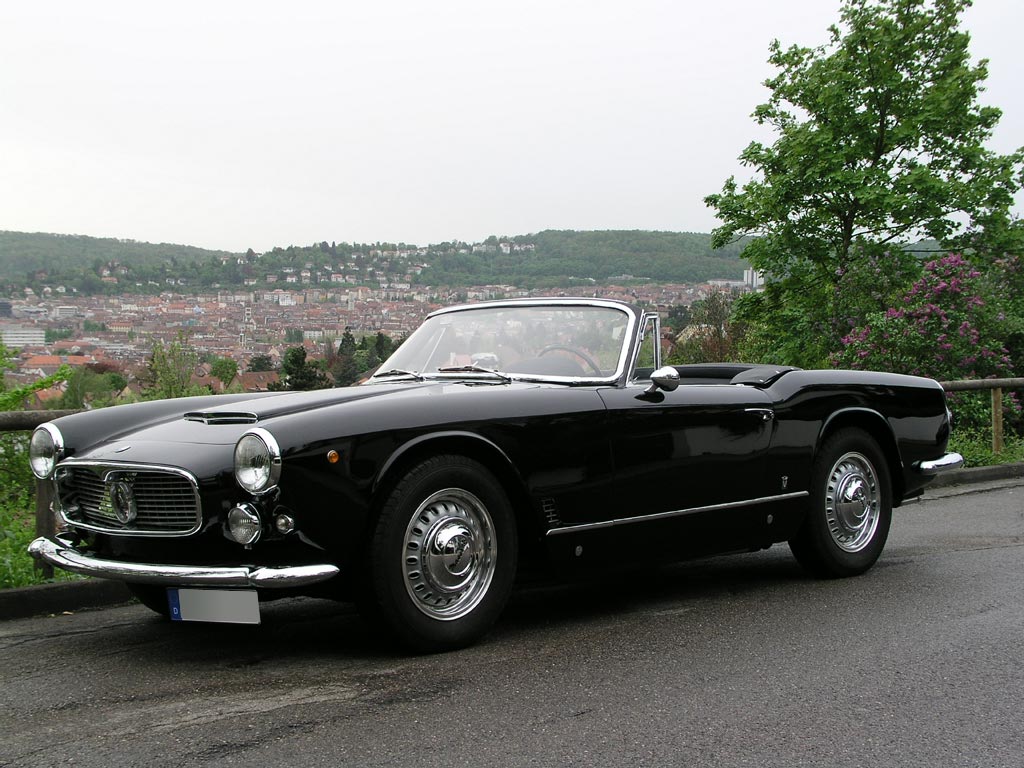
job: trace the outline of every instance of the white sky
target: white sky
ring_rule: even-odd
[[[756,133],[750,113],[768,94],[760,83],[773,72],[766,63],[770,39],[810,46],[826,42],[828,25],[838,21],[839,0],[616,0],[428,0],[154,3],[7,0],[0,5],[0,229],[93,235],[241,250],[325,241],[402,241],[419,244],[557,229],[652,229],[710,232],[716,221],[701,200],[740,169],[736,157]],[[990,75],[982,101],[1005,111],[991,148],[1005,153],[1024,143],[1023,45],[1024,5],[1020,0],[978,0],[965,17],[974,59],[990,58]]]

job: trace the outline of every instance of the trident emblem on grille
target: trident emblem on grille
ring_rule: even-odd
[[[138,510],[131,483],[120,480],[109,484],[109,497],[114,514],[122,525],[127,525],[131,523],[137,518]]]

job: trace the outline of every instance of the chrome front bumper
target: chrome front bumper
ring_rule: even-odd
[[[329,564],[276,567],[254,567],[244,566],[210,567],[135,563],[104,559],[77,551],[69,540],[57,536],[52,539],[43,537],[35,539],[29,546],[28,551],[32,556],[64,570],[89,576],[112,579],[135,583],[158,584],[185,587],[256,588],[280,588],[299,587],[324,581],[338,575],[339,567]]]
[[[964,463],[964,458],[958,453],[952,452],[946,454],[938,459],[920,462],[917,466],[918,470],[924,475],[930,477],[936,476],[942,472],[960,468]]]

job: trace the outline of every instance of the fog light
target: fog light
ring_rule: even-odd
[[[275,519],[275,526],[278,532],[282,534],[288,534],[295,530],[295,520],[287,514],[278,514]]]
[[[260,536],[262,527],[259,515],[255,508],[249,504],[241,504],[232,508],[228,514],[228,526],[229,532],[233,539],[240,544],[249,545],[255,542]]]

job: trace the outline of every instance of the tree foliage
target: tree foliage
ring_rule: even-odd
[[[238,365],[236,361],[230,358],[223,358],[219,357],[211,362],[211,375],[220,380],[225,387],[231,384],[238,372]]]
[[[323,371],[313,361],[308,361],[305,347],[290,347],[285,353],[282,360],[280,372],[280,381],[269,385],[269,389],[278,391],[289,390],[311,390],[324,388],[329,386],[329,381]]]
[[[146,396],[152,398],[176,398],[196,394],[209,394],[205,389],[194,387],[191,383],[191,378],[195,371],[198,361],[198,355],[188,341],[188,334],[180,330],[177,336],[173,341],[166,344],[159,340],[154,343],[153,351],[148,361],[143,387]]]
[[[733,305],[737,297],[734,292],[714,291],[708,296],[693,303],[687,314],[688,318],[678,337],[675,351],[669,360],[669,364],[678,364],[737,361],[737,334],[736,321],[733,315]],[[677,312],[676,317],[682,318],[683,313]]]
[[[61,365],[55,373],[24,386],[18,387],[8,387],[2,376],[3,370],[12,370],[15,366],[11,359],[12,355],[10,350],[0,341],[0,411],[20,410],[24,407],[26,399],[35,392],[52,387],[68,379],[73,371],[66,365]]]
[[[721,246],[743,236],[753,236],[742,254],[776,284],[768,295],[743,308],[748,317],[766,322],[765,335],[784,334],[791,326],[787,311],[806,316],[805,339],[821,341],[815,354],[837,349],[839,338],[878,306],[843,307],[835,288],[862,261],[887,255],[894,261],[889,271],[892,282],[906,285],[918,275],[918,263],[904,257],[908,245],[926,236],[946,246],[969,247],[976,257],[997,252],[1018,235],[1009,212],[1021,183],[1024,152],[999,155],[986,148],[1001,111],[977,103],[987,73],[986,62],[971,63],[968,34],[960,29],[960,17],[970,0],[846,0],[826,46],[811,48],[772,43],[769,60],[778,73],[766,82],[771,97],[753,112],[757,124],[771,128],[777,138],[770,146],[754,140],[740,155],[741,164],[753,170],[753,178],[741,185],[731,176],[720,193],[706,197],[723,224],[713,232],[713,244]]]
[[[254,372],[273,371],[275,368],[272,358],[268,355],[264,354],[256,354],[250,359],[247,370],[250,372]]]

